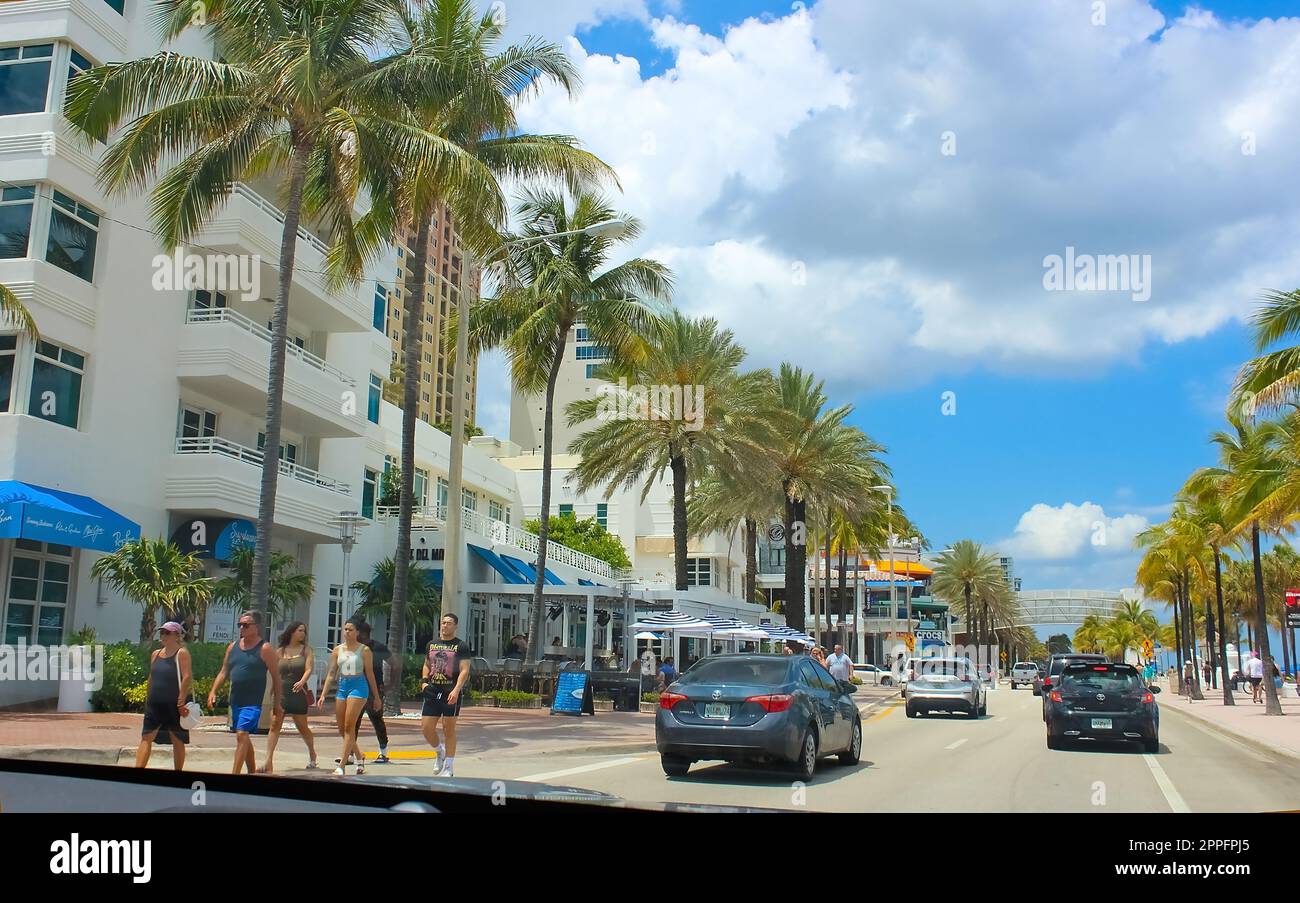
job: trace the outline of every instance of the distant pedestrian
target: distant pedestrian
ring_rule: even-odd
[[[1204,662],[1203,665],[1202,671],[1204,679],[1204,685],[1209,688],[1213,682],[1213,669],[1209,662]]]
[[[355,760],[357,776],[364,774],[364,757],[357,748],[356,739],[362,711],[368,706],[383,706],[374,674],[372,650],[359,641],[356,621],[350,619],[343,624],[344,640],[332,649],[330,665],[321,689],[321,699],[317,702],[322,706],[332,680],[338,674],[338,685],[335,702],[336,726],[344,743],[334,776],[346,776],[346,766]]]
[[[282,688],[277,656],[261,634],[261,616],[259,612],[245,612],[238,620],[239,638],[228,645],[222,667],[214,681],[208,700],[209,710],[215,707],[216,694],[228,676],[231,682],[230,701],[232,728],[238,737],[232,774],[238,774],[243,767],[250,775],[257,771],[251,735],[259,727],[268,674],[272,684],[273,715],[283,715]]]
[[[666,688],[676,681],[679,675],[674,663],[674,658],[670,656],[665,658],[659,670],[660,680],[661,685]]]
[[[1264,664],[1257,652],[1252,651],[1250,657],[1246,663],[1246,675],[1250,682],[1252,690],[1252,702],[1257,704],[1262,703],[1264,693],[1262,684],[1264,673]]]
[[[279,741],[285,715],[291,716],[308,749],[309,755],[308,770],[317,768],[314,738],[307,717],[311,701],[308,694],[314,667],[314,652],[308,643],[306,625],[300,621],[295,621],[281,634],[277,647],[278,667],[283,694],[282,700],[283,712],[273,716],[267,743],[266,760],[260,772],[269,774],[274,770],[273,757]]]
[[[453,613],[447,613],[441,617],[439,639],[429,642],[423,667],[421,688],[424,695],[422,714],[422,730],[427,741],[436,751],[435,774],[454,778],[454,762],[457,746],[456,728],[463,693],[470,678],[471,658],[469,646],[456,636],[459,618]],[[446,734],[446,744],[442,744],[438,731],[440,721]]]
[[[140,769],[148,766],[154,741],[172,745],[173,765],[175,771],[183,770],[190,733],[181,727],[181,718],[188,713],[188,702],[192,679],[192,666],[190,653],[182,644],[184,629],[178,622],[169,621],[159,629],[162,648],[152,653],[146,693],[145,712],[140,743],[138,747],[135,765]]]
[[[826,666],[826,659],[824,649],[819,645],[813,647],[811,655],[816,661],[824,667]]]
[[[851,660],[843,651],[842,645],[838,644],[834,647],[834,653],[826,659],[826,667],[834,678],[841,681],[851,681],[853,673],[853,666]]]
[[[783,646],[783,654],[787,656],[791,656],[795,655],[794,644],[787,642]]]
[[[374,674],[380,704],[365,706],[357,716],[356,733],[359,734],[362,718],[368,716],[376,733],[379,749],[376,764],[386,764],[390,761],[387,755],[388,735],[383,713],[383,697],[385,690],[385,667],[391,659],[391,652],[384,643],[372,639],[371,625],[363,620],[357,627],[358,641],[371,650]],[[365,755],[358,746],[355,750],[355,756],[358,761],[364,761]]]
[[[655,680],[655,676],[657,672],[657,661],[655,653],[652,648],[647,647],[640,657],[640,664],[641,684],[642,692],[649,692]]]

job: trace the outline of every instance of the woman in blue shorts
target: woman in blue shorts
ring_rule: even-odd
[[[323,707],[332,680],[338,676],[335,710],[338,731],[344,742],[343,749],[335,775],[342,776],[346,774],[346,768],[356,748],[357,727],[362,712],[368,703],[373,706],[382,705],[374,675],[371,649],[359,642],[356,623],[348,620],[344,625],[344,641],[334,647],[318,704]],[[357,775],[364,774],[364,759],[358,755],[356,769]]]

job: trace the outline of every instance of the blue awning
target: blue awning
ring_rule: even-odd
[[[503,564],[513,573],[519,578],[519,582],[525,584],[534,584],[536,580],[536,573],[533,568],[517,558],[502,554],[499,556]]]
[[[578,581],[579,585],[590,586],[598,586],[592,581],[588,580],[584,578],[580,578]]]
[[[122,544],[139,540],[142,531],[139,525],[89,497],[12,480],[0,481],[0,538],[22,538],[107,552],[116,551]]]
[[[519,574],[499,556],[495,552],[472,544],[468,544],[469,549],[497,572],[507,584],[518,585],[525,585],[527,581],[521,578]]]
[[[229,561],[232,557],[234,550],[242,546],[254,547],[256,542],[256,526],[248,520],[223,518],[185,518],[172,534],[171,542],[183,551],[195,553],[199,558],[211,558],[221,561]]]

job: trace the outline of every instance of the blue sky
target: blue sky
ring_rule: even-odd
[[[576,101],[546,96],[520,116],[526,127],[576,134],[618,169],[625,191],[620,203],[648,226],[636,252],[664,259],[679,274],[678,306],[732,327],[760,366],[791,360],[826,378],[835,403],[855,404],[854,422],[888,447],[902,502],[936,547],[968,537],[1015,554],[1026,588],[1131,586],[1133,532],[1161,518],[1172,494],[1194,468],[1214,462],[1206,437],[1217,428],[1233,374],[1252,349],[1246,321],[1260,290],[1300,286],[1295,147],[1300,146],[1300,75],[1277,62],[1294,54],[1300,21],[1262,23],[1300,10],[1282,0],[1210,0],[1195,6],[1169,0],[1107,0],[1105,29],[1090,27],[1087,0],[880,3],[857,0],[810,1],[805,12],[759,0],[557,0],[551,5],[515,2],[516,28],[568,42],[587,87]],[[1153,295],[1144,303],[1114,293],[1043,295],[1042,256],[1068,246],[1083,252],[1151,254]],[[480,421],[504,434],[504,390],[488,386]],[[942,414],[945,392],[955,393],[956,415]],[[938,148],[951,129],[952,155]]]

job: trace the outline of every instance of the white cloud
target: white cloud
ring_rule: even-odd
[[[480,9],[486,12],[498,4],[503,9],[506,21],[505,40],[513,42],[528,36],[538,36],[553,40],[561,40],[582,28],[597,25],[610,19],[627,18],[644,22],[650,20],[646,0],[479,0]]]
[[[1068,502],[1057,507],[1039,502],[1021,516],[1012,536],[997,545],[1021,561],[1064,562],[1101,556],[1123,556],[1133,554],[1133,539],[1150,525],[1146,517],[1132,513],[1108,518],[1103,507],[1092,502],[1084,502],[1078,505]]]

